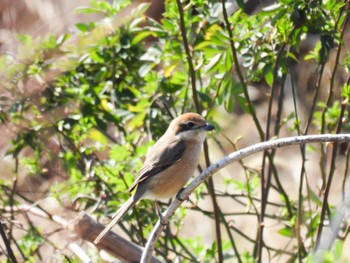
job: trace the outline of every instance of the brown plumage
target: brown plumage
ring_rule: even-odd
[[[206,137],[206,132],[215,129],[212,125],[208,124],[203,117],[195,113],[185,113],[172,121],[164,135],[160,138],[150,150],[143,165],[134,182],[130,187],[128,191],[134,194],[119,209],[114,215],[112,220],[99,235],[93,243],[98,244],[101,240],[110,230],[127,212],[132,207],[141,199],[148,198],[158,200],[165,200],[170,198],[177,194],[190,178],[193,174],[197,166],[201,151],[202,145]]]

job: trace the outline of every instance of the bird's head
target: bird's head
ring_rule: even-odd
[[[196,113],[185,113],[174,119],[171,123],[169,127],[167,132],[169,132],[179,138],[186,141],[199,141],[197,140],[203,141],[206,136],[206,132],[215,129],[214,126],[206,122],[206,120],[200,115]]]

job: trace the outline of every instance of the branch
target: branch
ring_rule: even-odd
[[[156,243],[159,238],[162,231],[169,221],[170,217],[174,214],[176,210],[182,203],[180,200],[187,200],[192,192],[212,175],[233,162],[238,161],[246,157],[262,151],[294,145],[309,143],[334,142],[350,142],[350,135],[344,134],[339,134],[335,135],[329,134],[324,134],[320,135],[314,135],[300,136],[278,139],[270,141],[258,143],[235,152],[231,153],[221,160],[213,164],[206,169],[197,177],[184,189],[178,195],[163,214],[162,218],[156,223],[148,240],[141,259],[140,263],[149,263]]]
[[[142,248],[141,248],[118,235],[111,230],[106,237],[95,247],[102,249],[117,257],[123,262],[139,262],[142,252]],[[92,243],[100,232],[104,229],[103,225],[98,223],[86,214],[82,213],[81,215],[76,218],[71,226],[72,230],[82,239],[86,240]],[[151,263],[161,263],[161,261],[153,257]]]
[[[17,263],[17,261],[13,251],[11,247],[10,241],[7,237],[5,231],[4,226],[2,222],[0,222],[0,235],[2,238],[4,244],[5,244],[7,251],[7,255],[9,260],[14,263]]]
[[[189,43],[187,38],[184,17],[184,13],[181,2],[180,0],[176,0],[179,13],[180,23],[180,28],[186,54],[186,56],[189,68],[189,72],[191,81],[191,85],[192,89],[194,104],[197,112],[200,113],[201,111],[201,106],[199,102],[198,97],[196,85],[196,72],[193,64],[191,52]]]
[[[258,131],[260,139],[263,140],[264,138],[264,132],[259,121],[254,107],[251,101],[250,96],[248,92],[248,87],[243,75],[238,58],[237,51],[235,45],[233,34],[233,29],[230,23],[228,15],[226,8],[226,0],[221,0],[222,6],[223,16],[228,35],[229,35],[230,47],[232,55],[234,62],[235,69],[243,89],[244,99],[245,97],[246,102],[246,106],[248,107],[250,115],[252,116],[255,125]]]
[[[75,233],[80,239],[88,241],[92,243],[100,232],[104,229],[104,225],[98,223],[93,219],[84,213],[79,214],[76,218],[70,221],[62,217],[55,215],[49,215],[44,211],[33,205],[20,205],[12,208],[10,207],[5,207],[0,213],[5,213],[13,211],[15,212],[28,213],[50,220],[62,226],[63,228]],[[121,237],[112,231],[95,247],[106,251],[121,260],[123,262],[139,262],[142,254],[142,248]],[[81,259],[86,257],[82,250],[75,244],[71,242],[73,240],[67,240],[69,243],[69,248]],[[152,263],[160,263],[163,262],[154,257],[152,257]],[[1,227],[0,230],[0,235],[1,234]],[[0,226],[2,227],[2,222]]]

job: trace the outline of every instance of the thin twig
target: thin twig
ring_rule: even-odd
[[[316,242],[316,246],[317,248],[320,243],[321,237],[322,237],[323,223],[325,219],[326,212],[328,205],[328,198],[335,170],[335,166],[337,153],[338,149],[338,144],[335,144],[333,147],[331,161],[329,174],[327,182],[321,209],[320,221],[317,234]],[[341,110],[340,116],[338,120],[337,130],[336,133],[339,134],[341,130],[342,126],[342,120],[344,115],[345,109],[345,107],[343,103]]]
[[[325,214],[327,210],[328,206],[328,198],[335,170],[335,165],[338,147],[338,145],[334,145],[332,152],[331,162],[327,182],[326,181],[324,196],[322,204],[319,227],[317,234],[316,243],[316,247],[318,246],[321,239],[323,227],[323,223],[325,219]],[[341,49],[342,45],[340,43],[337,51],[335,63],[331,79],[330,87],[329,91],[329,95],[327,99],[326,106],[322,112],[322,122],[321,133],[325,133],[325,127],[326,121],[325,119],[326,111],[330,105],[333,95],[334,84],[335,76],[339,63]],[[341,112],[339,117],[336,129],[336,133],[339,134],[342,128],[342,122],[345,111],[345,106],[343,103],[341,107]],[[348,19],[349,19],[349,14],[348,12],[344,20],[343,26],[341,30],[341,35],[340,39],[343,39],[344,34]],[[340,12],[336,27],[338,23],[342,16],[341,17],[342,12]],[[321,149],[324,157],[326,151]],[[322,162],[323,160],[320,162],[326,164],[326,162]]]
[[[215,230],[217,246],[218,260],[219,263],[223,262],[224,258],[223,255],[222,238],[220,224],[220,209],[218,204],[217,201],[214,184],[212,177],[208,178],[208,191],[210,195],[212,201],[214,213]],[[204,145],[204,151],[206,163],[207,168],[210,164],[208,148],[207,140],[205,140]]]
[[[242,72],[240,68],[240,62],[239,64],[236,48],[233,39],[233,32],[228,16],[225,4],[227,2],[224,0],[221,1],[222,5],[223,17],[224,18],[225,26],[227,30],[229,37],[230,47],[234,61],[235,68],[238,75],[238,77],[242,86],[243,90],[244,97],[246,101],[246,106],[248,107],[250,114],[252,117],[255,125],[259,133],[260,139],[261,140],[265,139],[264,138],[264,133],[261,126],[257,116],[256,113],[254,106],[253,106],[249,96],[247,84],[245,80]]]
[[[297,223],[297,228],[298,250],[298,261],[301,262],[303,257],[302,252],[303,242],[301,239],[301,228],[302,220],[303,216],[302,211],[303,196],[302,192],[304,180],[306,177],[306,149],[305,145],[300,145],[300,149],[302,161],[299,179],[298,205],[298,209],[297,214],[298,212]],[[311,106],[305,129],[304,130],[303,134],[307,135],[312,122],[312,118],[315,110],[320,89],[321,81],[325,66],[325,63],[322,63],[317,83],[315,88],[315,92]],[[298,131],[300,135],[300,127],[298,127]],[[324,183],[323,173],[322,175],[322,180]]]
[[[321,133],[324,133],[326,128],[326,120],[325,116],[328,108],[329,108],[331,102],[334,94],[334,86],[337,69],[339,65],[340,55],[342,48],[342,44],[340,43],[337,50],[336,57],[334,64],[334,66],[331,77],[329,90],[328,93],[328,97],[324,109],[323,107],[321,119],[322,120],[321,127]],[[347,13],[344,20],[342,29],[341,30],[340,41],[343,40],[345,30],[349,16],[349,13]],[[343,18],[342,13],[345,9],[341,9],[341,10],[338,17],[337,24],[336,22],[335,27],[336,29],[338,25],[341,18],[342,19]]]
[[[17,263],[17,261],[13,251],[11,247],[9,239],[8,239],[4,230],[3,223],[0,222],[0,236],[1,236],[4,243],[6,247],[7,251],[7,255],[11,262],[16,263]]]
[[[329,86],[328,96],[324,106],[322,110],[321,119],[321,126],[320,133],[325,133],[326,125],[326,118],[325,120],[327,110],[329,109],[330,104],[331,104],[334,92],[334,83],[335,77],[339,62],[341,49],[342,45],[341,46],[341,42],[338,46],[338,48],[335,61],[333,70],[330,82],[330,88]],[[326,185],[326,163],[327,165],[326,156],[327,154],[325,149],[321,147],[320,149],[320,153],[321,153],[319,165],[322,176],[322,181],[321,192],[325,191]],[[344,33],[348,18],[348,14],[347,14],[343,24],[343,28],[340,30],[341,34],[340,38],[342,41]],[[343,9],[341,9],[334,27],[336,31],[340,20],[342,19],[342,15]],[[328,206],[327,205],[327,210],[329,210]]]
[[[186,33],[186,29],[184,19],[184,14],[182,6],[180,0],[176,0],[179,13],[180,23],[180,29],[183,41],[186,54],[187,62],[189,67],[189,71],[193,96],[194,104],[197,112],[201,112],[201,109],[200,104],[198,98],[196,84],[196,72],[193,65],[192,57],[189,44]]]
[[[278,187],[279,191],[284,197],[290,219],[293,216],[289,198],[284,189],[278,177],[278,173],[274,164],[274,157],[276,153],[276,150],[272,150],[271,153],[267,152],[264,152],[263,160],[263,164],[261,170],[261,194],[262,192],[261,214],[259,218],[259,239],[258,246],[257,250],[258,262],[261,262],[263,244],[264,216],[269,192],[271,183],[272,174],[273,174]],[[283,43],[277,54],[273,71],[273,81],[271,89],[271,93],[268,107],[267,120],[265,134],[265,139],[266,141],[270,139],[270,126],[272,114],[272,107],[277,86],[278,82],[278,74],[279,64],[287,45],[286,43]],[[277,117],[275,123],[274,136],[278,136],[280,129],[280,123],[282,112],[284,89],[286,74],[284,74],[282,83],[280,89],[280,93],[278,102],[278,106]],[[267,178],[265,184],[265,177],[264,172],[266,161],[267,156],[269,160],[269,165]],[[294,29],[290,32],[289,36],[291,36],[294,31]]]
[[[344,201],[345,197],[345,187],[346,181],[348,174],[350,166],[350,150],[348,145],[347,147],[346,158],[345,169],[343,178],[342,183],[342,198]],[[350,85],[350,76],[349,76],[346,83],[348,84],[346,85]]]
[[[316,244],[316,248],[318,246],[321,239],[323,227],[323,223],[325,219],[325,216],[328,205],[328,198],[335,170],[336,156],[337,156],[338,148],[338,144],[337,144],[333,147],[331,159],[330,169],[326,186],[323,199],[320,218],[320,222],[317,234]],[[342,102],[340,115],[338,119],[338,125],[337,123],[336,133],[338,134],[341,132],[343,119],[345,112],[346,108],[344,102],[343,104]]]
[[[283,43],[277,54],[273,71],[273,81],[269,98],[268,110],[267,115],[266,127],[265,134],[265,141],[269,140],[270,138],[270,126],[272,114],[272,107],[274,99],[274,95],[276,91],[277,87],[278,72],[280,59],[281,59],[282,55],[283,54],[286,47],[286,43]]]
[[[189,68],[189,72],[191,81],[192,95],[195,107],[197,112],[200,113],[202,110],[201,106],[199,102],[196,84],[196,72],[193,63],[192,56],[189,43],[187,37],[186,32],[186,28],[184,18],[184,14],[182,6],[180,0],[177,0],[177,5],[179,13],[180,23],[180,28],[185,50],[188,64]],[[209,190],[215,213],[215,220],[216,238],[218,249],[217,248],[218,256],[218,261],[223,263],[222,243],[219,214],[218,211],[218,206],[215,194],[214,188],[214,184],[212,180],[209,180],[208,184],[209,186]],[[205,141],[204,145],[204,149],[206,164],[208,166],[210,165],[207,142]]]

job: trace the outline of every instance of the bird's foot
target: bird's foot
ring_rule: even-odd
[[[180,202],[189,201],[189,198],[186,198],[184,199],[180,197],[181,195],[181,194],[185,188],[184,188],[180,189],[181,190],[177,193],[176,197]]]
[[[159,218],[160,222],[160,224],[164,226],[168,224],[164,222],[164,218],[162,212],[161,213],[160,203],[156,201],[155,203],[157,214]]]

